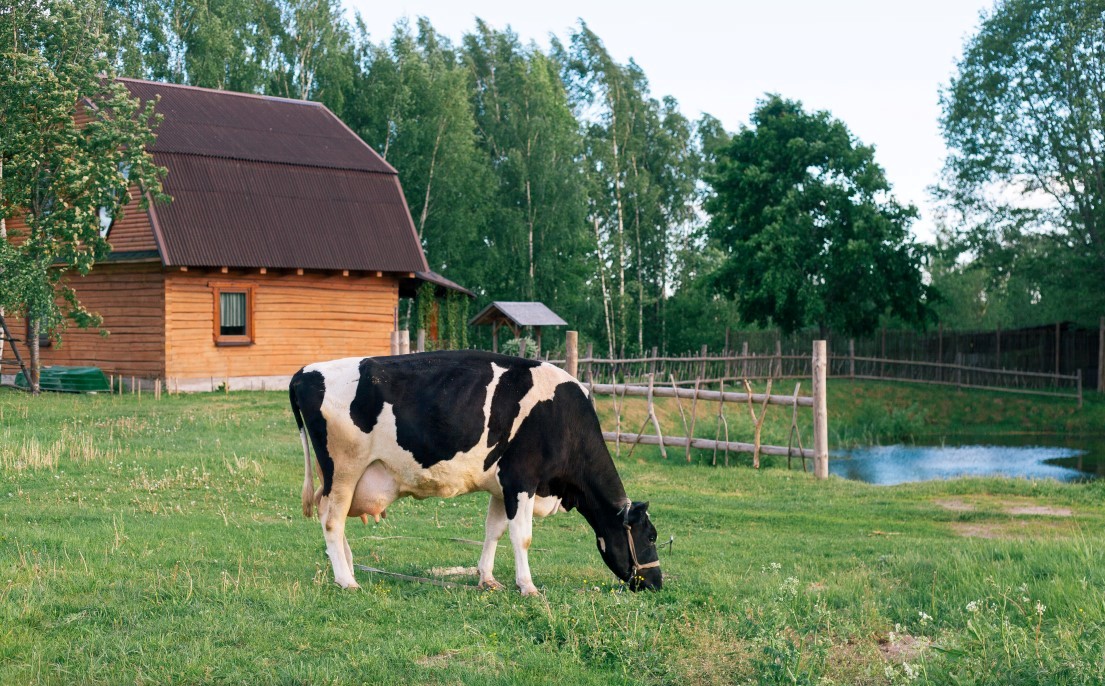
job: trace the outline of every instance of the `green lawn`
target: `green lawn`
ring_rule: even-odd
[[[363,590],[349,593],[333,585],[319,525],[300,514],[302,456],[284,393],[205,394],[173,397],[42,396],[0,390],[0,683],[264,683],[597,684],[630,683],[1088,684],[1105,682],[1105,484],[972,480],[884,488],[812,477],[777,467],[753,471],[744,455],[730,468],[710,468],[708,454],[660,459],[655,449],[641,449],[618,463],[631,497],[647,500],[662,540],[676,536],[671,552],[662,552],[665,588],[659,593],[631,594],[615,583],[596,552],[593,535],[576,512],[537,523],[530,563],[543,598],[433,587],[358,573]],[[913,386],[830,382],[830,433],[835,445],[957,430],[1090,432],[1105,425],[1105,403],[1093,396],[1082,411],[1068,401],[1036,400]],[[486,497],[477,495],[446,501],[399,501],[380,525],[350,524],[354,562],[423,577],[448,566],[474,568],[480,548],[455,539],[481,539]],[[771,409],[764,441],[785,443],[790,409]],[[732,439],[748,441],[746,408],[731,408]],[[512,580],[513,564],[508,543],[500,547],[497,577]],[[665,423],[679,422],[677,407],[663,405]],[[701,419],[699,435],[714,436],[713,424]],[[636,432],[641,416],[636,413],[622,427]],[[475,575],[448,578],[473,584]]]

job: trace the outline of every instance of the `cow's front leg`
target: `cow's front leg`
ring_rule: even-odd
[[[492,495],[489,501],[485,527],[485,539],[481,556],[478,564],[479,578],[479,587],[483,589],[498,590],[503,588],[502,584],[494,579],[493,570],[498,541],[506,530],[509,522],[506,515],[505,505],[502,499]]]
[[[517,495],[518,506],[515,514],[510,520],[509,527],[511,542],[514,550],[516,573],[516,583],[523,596],[530,596],[539,594],[532,580],[528,562],[528,550],[532,541],[532,525],[535,496],[524,492]]]
[[[343,588],[360,588],[354,579],[351,557],[345,535],[345,525],[352,493],[347,489],[332,488],[330,495],[321,498],[319,510],[328,556],[332,564],[335,582]]]

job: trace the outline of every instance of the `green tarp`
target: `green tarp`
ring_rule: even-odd
[[[40,378],[40,389],[46,391],[71,392],[85,393],[90,392],[110,392],[109,381],[100,368],[93,367],[46,366],[41,369]],[[16,377],[15,384],[21,388],[30,388],[28,383],[21,371]]]

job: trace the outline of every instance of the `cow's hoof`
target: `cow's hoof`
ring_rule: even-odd
[[[360,587],[358,583],[354,581],[351,581],[347,583],[336,582],[339,586],[345,590],[360,590]]]
[[[536,587],[532,585],[526,587],[519,587],[520,592],[523,597],[531,597],[540,596],[540,593]]]
[[[505,588],[500,582],[492,578],[488,580],[480,581],[477,587],[481,590],[490,591],[499,591]]]

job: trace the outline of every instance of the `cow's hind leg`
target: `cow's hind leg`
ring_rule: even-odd
[[[332,564],[335,582],[343,588],[360,588],[354,579],[351,557],[345,535],[345,525],[353,489],[339,488],[334,483],[330,495],[321,498],[319,510],[327,552]]]
[[[510,536],[515,558],[516,578],[516,583],[523,596],[539,595],[539,593],[532,580],[528,562],[528,550],[532,541],[532,525],[535,496],[523,492],[517,494],[518,507],[514,517],[510,519],[509,526]]]
[[[506,530],[509,522],[506,515],[505,505],[502,499],[493,495],[489,498],[489,503],[485,527],[485,539],[482,552],[478,566],[480,588],[496,590],[504,588],[493,576],[493,570],[498,541]]]

